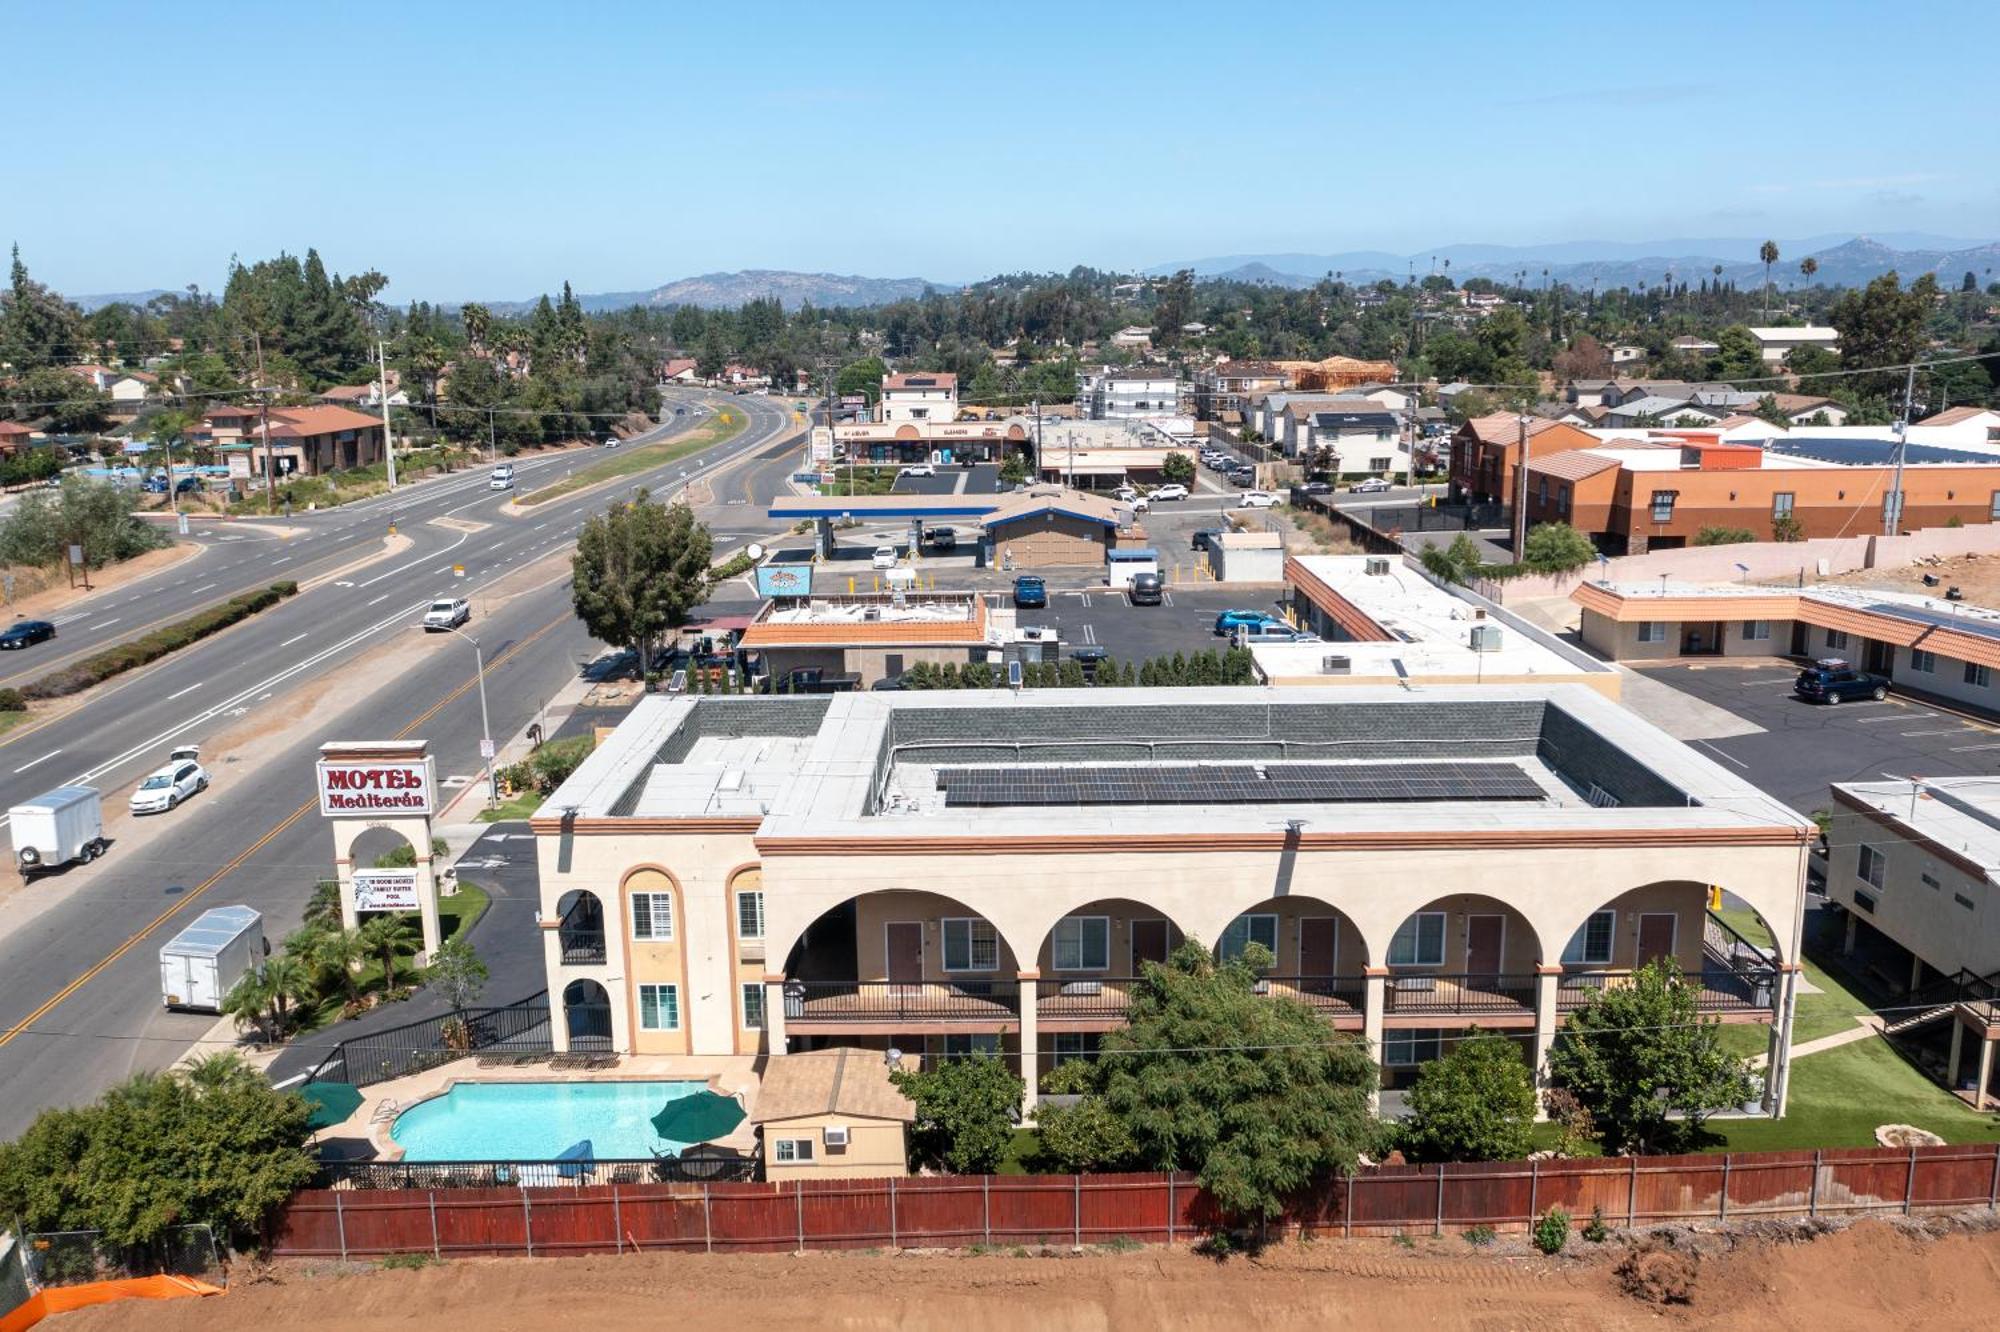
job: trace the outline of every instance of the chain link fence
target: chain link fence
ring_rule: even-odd
[[[172,1228],[158,1239],[142,1245],[122,1245],[105,1240],[101,1232],[90,1230],[26,1233],[20,1250],[26,1277],[37,1287],[66,1286],[136,1277],[166,1275],[199,1278],[218,1285],[225,1284],[222,1251],[210,1227],[203,1223]]]

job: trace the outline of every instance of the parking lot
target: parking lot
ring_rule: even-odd
[[[1159,606],[1133,606],[1123,593],[1101,588],[1084,591],[1052,591],[1048,609],[1019,612],[1020,624],[1055,627],[1067,649],[1085,646],[1103,646],[1119,661],[1141,662],[1151,657],[1225,648],[1228,641],[1213,634],[1214,620],[1223,609],[1242,608],[1277,614],[1279,588],[1229,588],[1210,583],[1170,584]]]
[[[928,494],[932,495],[967,494],[989,495],[997,492],[999,469],[997,464],[978,464],[968,469],[956,463],[935,463],[935,476],[913,476],[905,470],[895,479],[894,494]]]
[[[1894,778],[2000,774],[2000,729],[1893,694],[1885,702],[1853,701],[1831,706],[1804,702],[1790,692],[1798,669],[1788,663],[1772,662],[1746,667],[1727,665],[1680,665],[1644,669],[1643,675],[1734,714],[1758,729],[1749,733],[1690,742],[1700,751],[1735,768],[1755,784],[1805,813],[1827,806],[1829,783]]]

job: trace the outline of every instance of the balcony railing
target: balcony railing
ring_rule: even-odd
[[[1521,1016],[1534,1014],[1537,983],[1532,975],[1405,975],[1390,977],[1385,987],[1385,1013],[1398,1015],[1443,1016]]]
[[[558,931],[560,958],[562,965],[579,965],[602,964],[606,959],[606,936],[604,932],[564,928]]]
[[[884,1023],[987,1022],[1019,1017],[1020,983],[1015,980],[964,980],[907,983],[875,981],[819,982],[787,981],[784,991],[785,1016],[788,1027],[809,1027],[815,1023],[878,1022]]]
[[[1273,975],[1262,978],[1259,983],[1261,992],[1294,999],[1330,1016],[1358,1016],[1364,1007],[1365,983],[1363,977],[1306,977]]]
[[[1779,974],[1774,967],[1747,966],[1732,968],[1710,955],[1704,969],[1683,971],[1682,979],[1696,991],[1697,1011],[1709,1013],[1771,1012]],[[1570,971],[1560,978],[1557,995],[1558,1012],[1568,1012],[1581,1007],[1594,995],[1629,984],[1633,973],[1629,970]]]
[[[1122,1021],[1126,1014],[1131,989],[1136,983],[1133,978],[1046,979],[1036,982],[1037,1020],[1105,1020]]]

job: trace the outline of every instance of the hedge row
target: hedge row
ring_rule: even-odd
[[[27,699],[52,699],[76,693],[111,677],[138,668],[218,632],[297,593],[297,582],[287,580],[231,599],[188,618],[156,629],[138,638],[114,646],[34,680],[21,691]]]

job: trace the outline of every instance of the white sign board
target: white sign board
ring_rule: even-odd
[[[320,761],[317,765],[320,811],[325,816],[427,816],[435,811],[436,780],[431,758],[419,760],[368,760]]]
[[[390,869],[386,870],[356,870],[353,875],[355,908],[358,913],[381,911],[417,910],[419,906],[417,870],[413,869]]]
[[[823,467],[832,461],[834,452],[832,431],[824,427],[813,427],[809,434],[809,460],[812,465]]]

